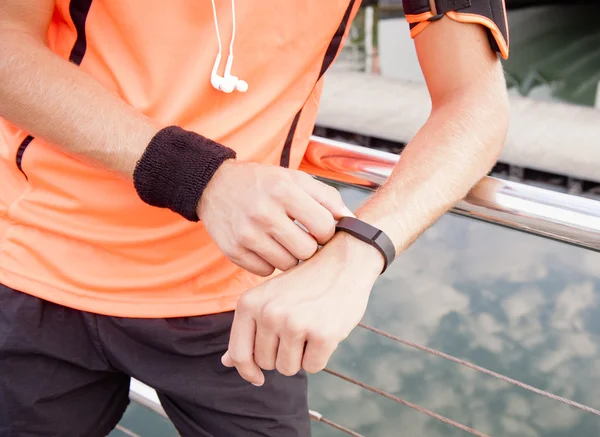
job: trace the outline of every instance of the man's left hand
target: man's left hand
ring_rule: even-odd
[[[228,367],[235,367],[244,379],[260,387],[264,382],[263,370],[277,370],[284,375],[293,376],[302,369],[310,373],[315,373],[323,369],[340,342],[345,339],[363,317],[372,287],[383,267],[383,257],[376,249],[346,234],[340,233],[311,259],[288,271],[248,291],[240,298],[235,313],[228,350],[222,358],[223,364]]]

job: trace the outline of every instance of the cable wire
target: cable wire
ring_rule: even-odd
[[[342,432],[353,437],[366,437],[356,432],[342,426],[324,417],[319,413],[313,410],[309,410],[309,414],[311,419],[316,422],[320,422],[325,424]]]
[[[372,392],[406,406],[429,416],[454,427],[462,430],[478,437],[491,437],[487,434],[485,434],[453,420],[427,409],[374,387],[352,378],[348,376],[327,368],[324,371],[343,380],[361,387]]]
[[[537,388],[522,382],[458,358],[445,353],[401,338],[374,327],[361,323],[358,325],[365,329],[410,347],[441,357],[458,364],[511,384],[545,397],[565,404],[595,415],[600,416],[600,411],[596,409],[560,396]]]

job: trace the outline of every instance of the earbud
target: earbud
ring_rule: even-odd
[[[221,90],[226,93],[231,93],[234,89],[240,92],[246,92],[248,88],[248,84],[246,82],[231,74],[231,70],[234,57],[230,54],[228,57],[225,70],[224,76],[223,78],[224,80],[221,86]]]
[[[230,52],[227,61],[224,76],[218,75],[218,70],[221,60],[222,47],[219,32],[215,1],[212,0],[213,14],[219,49],[211,74],[211,84],[215,89],[226,93],[230,93],[236,90],[240,92],[246,92],[248,89],[248,83],[231,74],[231,70],[233,61],[233,46],[235,38],[235,0],[232,0],[232,14],[233,18],[232,35],[230,46]]]
[[[231,74],[231,69],[233,61],[233,56],[229,54],[226,66],[224,76],[222,77],[217,74],[217,70],[222,56],[219,54],[216,59],[211,76],[211,83],[215,89],[222,91],[226,93],[230,93],[236,90],[239,92],[246,92],[248,89],[248,83]]]
[[[248,84],[246,81],[242,80],[238,80],[236,84],[236,90],[240,92],[245,93],[248,89]]]
[[[231,93],[234,89],[240,92],[246,92],[248,89],[248,85],[246,81],[241,80],[237,77],[233,76],[228,76],[230,77],[225,77],[220,90],[226,93]]]

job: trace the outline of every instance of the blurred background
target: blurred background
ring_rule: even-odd
[[[600,10],[600,5],[593,0],[506,0],[510,33],[511,56],[504,64],[508,86],[513,93],[538,99],[559,101],[588,106],[600,106],[600,96],[597,91],[600,80],[600,27],[596,18]],[[401,0],[364,0],[361,10],[353,24],[351,36],[335,66],[336,68],[357,71],[394,78],[416,81],[423,81],[415,58],[413,45],[408,34]]]
[[[594,0],[506,0],[510,33],[510,58],[503,63],[508,88],[512,98],[512,123],[505,148],[493,175],[580,195],[596,197],[600,189],[596,162],[600,162],[599,136],[600,132],[600,119],[595,109],[600,108],[600,28],[597,19],[600,13],[600,3]],[[426,90],[400,0],[367,0],[352,25],[350,37],[336,62],[328,74],[316,134],[398,153],[427,118],[429,108]]]

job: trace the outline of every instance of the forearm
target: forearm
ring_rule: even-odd
[[[357,211],[358,217],[380,228],[390,236],[399,253],[409,246],[417,237],[466,194],[493,166],[504,143],[508,124],[508,103],[504,86],[497,86],[458,94],[435,106],[428,120],[403,152],[400,160],[388,182]]]
[[[0,116],[32,135],[60,147],[66,152],[91,161],[131,178],[136,164],[151,139],[158,129],[153,123],[117,96],[104,88],[93,78],[75,65],[53,53],[44,43],[29,33],[16,30],[0,30]]]

